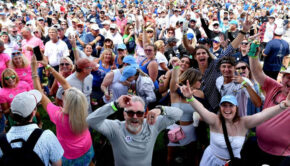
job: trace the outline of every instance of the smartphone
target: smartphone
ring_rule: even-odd
[[[43,57],[40,51],[40,47],[38,46],[37,46],[33,48],[33,51],[36,57],[37,61],[42,61],[43,59]]]

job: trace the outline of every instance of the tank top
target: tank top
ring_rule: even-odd
[[[230,157],[226,144],[223,133],[210,132],[210,145],[209,145],[213,153],[217,156],[224,159],[230,159]],[[227,136],[229,137],[229,141],[231,145],[233,152],[234,156],[240,158],[240,152],[244,143],[245,139],[245,136]]]
[[[120,69],[115,69],[114,71],[113,69],[114,77],[112,83],[109,87],[109,91],[111,92],[113,96],[111,96],[111,100],[109,101],[106,100],[104,96],[103,98],[105,103],[109,103],[110,101],[114,101],[118,99],[121,95],[127,95],[128,91],[128,86],[124,86],[124,85],[119,82],[121,81],[119,81],[122,74],[121,75]]]
[[[142,63],[148,59],[146,58],[140,62],[139,66],[141,70],[145,73],[149,75],[149,71],[148,71],[147,67],[152,60],[149,61],[142,66]],[[156,80],[155,79],[154,85],[155,89],[159,89],[158,81]],[[154,59],[155,61],[157,60],[155,59]]]
[[[107,73],[111,71],[111,65],[109,65],[109,68],[104,68],[102,64],[102,61],[100,59],[99,64],[99,69],[103,69],[102,70],[106,72],[104,73]]]
[[[188,122],[189,121],[193,121],[193,120],[192,116],[194,111],[195,111],[191,105],[187,103],[184,103],[178,102],[176,103],[172,103],[171,106],[174,107],[180,108],[183,112],[183,114],[180,119],[180,121]]]

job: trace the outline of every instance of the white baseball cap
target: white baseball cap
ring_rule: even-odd
[[[42,98],[42,94],[37,90],[30,90],[32,91],[24,92],[20,93],[16,95],[11,104],[11,111],[14,115],[15,114],[22,116],[24,118],[28,117],[33,111]]]

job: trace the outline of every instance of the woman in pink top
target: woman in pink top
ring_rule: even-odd
[[[75,88],[70,87],[69,83],[56,71],[51,67],[47,66],[46,62],[41,62],[62,86],[64,88],[63,101],[64,105],[63,108],[55,105],[51,102],[49,98],[42,93],[43,97],[41,102],[43,106],[47,112],[51,120],[56,126],[57,137],[61,144],[64,150],[64,154],[62,160],[62,166],[70,165],[68,166],[77,165],[89,166],[94,155],[91,137],[86,121],[88,105],[86,98],[82,92]],[[42,91],[39,79],[37,73],[37,64],[35,56],[33,56],[31,64],[32,72],[32,76],[34,85],[37,90]]]
[[[8,69],[10,58],[5,52],[4,54],[5,46],[4,48],[4,43],[1,39],[0,42],[0,75],[7,67]]]
[[[16,50],[14,51],[13,51],[11,55],[12,55],[12,61],[10,63],[10,67],[14,69],[15,70],[19,77],[20,81],[24,81],[28,83],[30,86],[32,90],[33,88],[33,82],[31,76],[31,69],[29,64],[28,61],[25,56],[23,56],[21,52],[17,50]]]
[[[5,122],[3,114],[7,115],[6,116],[7,118],[10,113],[10,105],[12,101],[16,95],[23,92],[31,90],[30,85],[23,81],[19,81],[19,78],[17,74],[13,69],[8,68],[4,70],[1,75],[1,81],[2,89],[0,89],[0,102],[2,110],[2,112],[0,112],[0,118],[2,123]],[[9,122],[11,126],[12,125],[14,124],[12,120],[12,119],[9,118]],[[4,125],[2,124],[0,124],[0,125]]]

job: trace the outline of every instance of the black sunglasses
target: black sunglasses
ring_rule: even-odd
[[[143,117],[144,116],[144,112],[142,111],[137,111],[137,112],[130,110],[126,111],[125,111],[129,117],[132,117],[130,118],[134,117],[135,113],[137,117]]]
[[[60,66],[69,66],[71,64],[67,63],[60,63]]]
[[[246,66],[240,66],[242,67],[238,67],[235,69],[240,70],[240,69],[244,70],[248,67]]]

